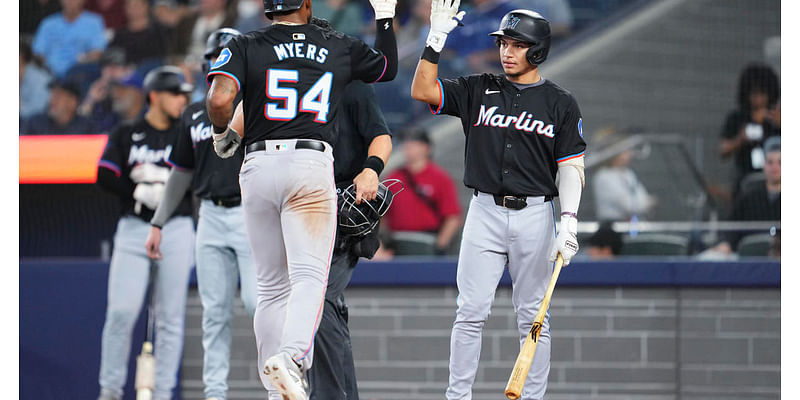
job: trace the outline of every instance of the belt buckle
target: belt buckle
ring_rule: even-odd
[[[504,195],[502,204],[504,208],[510,208],[506,205],[506,201],[510,199],[511,200],[515,200],[515,197],[513,196],[505,196]]]

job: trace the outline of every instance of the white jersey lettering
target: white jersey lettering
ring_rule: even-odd
[[[519,116],[515,116],[496,113],[500,106],[495,106],[487,107],[482,104],[479,113],[478,118],[473,126],[477,126],[481,125],[502,128],[507,128],[512,127],[517,130],[527,132],[536,133],[550,138],[554,137],[554,128],[553,124],[545,124],[543,120],[533,119],[533,115],[523,110]]]

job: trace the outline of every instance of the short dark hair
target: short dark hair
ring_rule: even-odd
[[[409,141],[413,140],[422,142],[428,145],[431,145],[431,141],[428,133],[426,129],[420,127],[414,126],[404,128],[399,135],[402,141]]]
[[[738,88],[738,101],[740,109],[746,110],[750,108],[749,97],[752,92],[758,90],[767,94],[769,107],[775,105],[779,98],[780,94],[780,84],[777,75],[769,65],[758,63],[753,63],[744,68],[740,74]]]

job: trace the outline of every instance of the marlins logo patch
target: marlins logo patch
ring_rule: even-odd
[[[582,127],[582,118],[579,118],[578,127],[579,134],[581,138],[583,138]]]
[[[219,68],[220,67],[226,64],[230,61],[232,55],[231,51],[227,48],[224,48],[220,53],[215,62],[211,67],[211,69]]]
[[[520,18],[514,15],[510,15],[507,21],[507,23],[505,29],[515,29],[517,24],[520,22]]]

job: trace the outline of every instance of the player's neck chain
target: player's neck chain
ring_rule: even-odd
[[[292,22],[286,21],[274,21],[273,24],[279,24],[283,25],[292,26],[302,25],[304,24]]]

